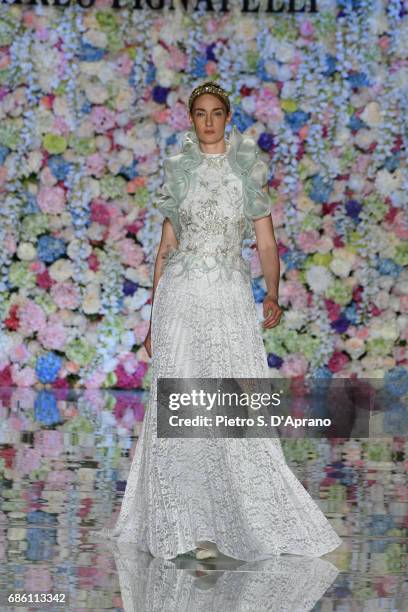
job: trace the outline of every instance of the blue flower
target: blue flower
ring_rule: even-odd
[[[347,330],[349,326],[349,322],[346,317],[342,314],[339,318],[334,321],[331,322],[330,326],[338,333],[343,333]]]
[[[352,88],[357,88],[369,86],[371,84],[366,74],[362,72],[354,72],[350,74],[347,77]]]
[[[383,431],[391,435],[406,436],[408,432],[408,411],[406,406],[399,402],[393,402],[390,407],[389,402],[385,407],[385,412],[383,416]]]
[[[64,159],[61,155],[51,155],[48,160],[48,165],[53,175],[59,180],[64,180],[67,176],[71,168],[71,164]]]
[[[266,70],[265,65],[265,61],[262,57],[258,62],[257,64],[256,71],[256,76],[262,81],[266,82],[270,82],[274,80],[271,74]]]
[[[131,165],[127,167],[123,166],[121,167],[119,172],[124,176],[130,180],[138,176],[138,172],[137,172],[136,168],[138,164],[138,160],[134,158]]]
[[[128,279],[126,279],[123,284],[123,291],[124,295],[129,296],[133,296],[136,291],[138,288],[138,283],[136,283]]]
[[[149,84],[155,81],[156,79],[156,67],[153,62],[149,62],[148,67],[148,69],[146,75],[146,84]]]
[[[23,215],[33,214],[41,212],[38,206],[37,201],[35,195],[27,191],[23,193],[26,200],[22,210]]]
[[[56,530],[49,528],[41,528],[35,527],[33,528],[27,528],[26,535],[27,547],[25,551],[25,558],[31,561],[53,560],[55,555],[56,535]]]
[[[90,223],[91,223],[90,214],[90,210],[89,208],[84,210],[84,209],[80,210],[72,209],[71,212],[71,218],[74,225],[78,227],[89,227]]]
[[[280,357],[274,353],[269,353],[267,356],[267,360],[269,367],[279,369],[282,365],[284,360]]]
[[[89,114],[92,110],[93,106],[89,100],[86,100],[83,104],[81,108],[81,112],[85,114]]]
[[[3,145],[0,145],[0,165],[3,165],[10,151],[11,150],[7,147]]]
[[[165,104],[166,102],[167,96],[170,90],[170,88],[157,85],[153,88],[152,93],[152,97],[155,102],[161,104]]]
[[[58,355],[51,351],[39,356],[37,359],[35,369],[36,374],[39,380],[44,383],[50,383],[55,381],[62,364],[62,359]]]
[[[38,240],[37,247],[38,258],[44,262],[51,263],[58,259],[66,253],[66,245],[64,241],[60,238],[55,237],[43,234],[45,235],[40,236]]]
[[[166,145],[172,145],[177,143],[177,134],[175,133],[172,134],[166,138]]]
[[[348,200],[345,206],[347,215],[351,217],[354,221],[360,221],[359,216],[358,216],[361,211],[362,207],[361,203],[355,200]]]
[[[363,128],[367,127],[364,121],[362,121],[359,117],[354,114],[353,114],[350,119],[348,125],[348,126],[352,131],[356,131]]]
[[[354,301],[344,309],[344,314],[348,321],[352,324],[357,324],[359,320],[359,315],[357,309],[357,305]]]
[[[398,264],[389,258],[382,258],[377,255],[377,261],[376,266],[378,271],[383,275],[388,275],[394,278],[398,278],[402,271],[402,266]]]
[[[401,151],[398,151],[391,155],[391,156],[387,157],[384,163],[384,166],[389,172],[393,172],[400,167],[401,159]]]
[[[310,113],[305,112],[301,110],[299,110],[292,112],[285,112],[285,121],[291,128],[293,132],[298,132],[302,126],[306,124],[310,117]]]
[[[297,269],[301,268],[307,257],[307,254],[300,250],[294,249],[296,250],[289,250],[284,253],[282,257],[286,265],[287,270],[293,269]]]
[[[333,376],[333,375],[330,369],[326,366],[320,366],[322,367],[318,367],[313,370],[313,378],[320,379],[325,379],[330,380]]]
[[[389,370],[385,373],[384,380],[384,385],[388,392],[395,396],[402,396],[408,393],[408,373],[403,366],[399,366]]]
[[[254,280],[252,284],[252,288],[255,302],[260,304],[263,300],[267,292],[265,290],[261,285],[259,280]]]
[[[234,108],[232,120],[232,125],[236,125],[237,128],[241,133],[244,132],[255,123],[255,119],[245,113],[245,112],[239,104]]]
[[[207,59],[205,55],[200,57],[196,57],[194,60],[194,64],[191,72],[192,76],[199,78],[204,78],[208,76],[206,70]]]
[[[325,60],[327,66],[326,70],[322,72],[323,76],[327,76],[328,77],[335,73],[336,71],[336,57],[331,55],[326,55]]]
[[[322,203],[327,202],[332,191],[332,181],[326,182],[323,179],[318,173],[311,178],[312,188],[308,196],[313,200],[318,203]]]
[[[82,61],[92,62],[101,60],[107,52],[103,49],[98,48],[84,41],[81,41],[81,45],[79,51],[79,60]]]
[[[215,42],[214,42],[207,46],[206,51],[206,57],[208,61],[217,61],[217,59],[213,52],[214,48],[215,48],[217,43]]]
[[[262,151],[269,151],[272,146],[274,142],[273,136],[271,133],[263,132],[262,132],[258,139],[258,145]]]
[[[42,390],[37,393],[34,404],[34,415],[36,420],[48,426],[57,423],[61,422],[61,416],[57,405],[56,396],[51,392],[46,390]]]
[[[379,515],[374,515],[371,517],[370,528],[370,535],[385,535],[390,529],[394,527],[394,518],[389,514]]]
[[[27,513],[26,518],[28,524],[55,526],[57,524],[57,520],[55,516],[46,512],[38,510],[34,510]]]

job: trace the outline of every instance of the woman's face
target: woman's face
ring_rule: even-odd
[[[224,138],[225,128],[226,124],[231,120],[231,112],[227,114],[225,106],[219,98],[210,94],[203,94],[195,99],[190,117],[190,121],[194,126],[198,139],[205,144],[212,144],[218,142]]]

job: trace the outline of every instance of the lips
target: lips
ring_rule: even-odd
[[[209,134],[213,134],[215,132],[212,130],[205,130],[205,133]]]

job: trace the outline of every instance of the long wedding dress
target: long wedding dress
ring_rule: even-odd
[[[184,136],[182,152],[165,160],[165,179],[158,207],[171,221],[178,239],[178,247],[170,251],[156,289],[152,315],[152,378],[150,397],[130,470],[119,516],[113,529],[105,529],[104,534],[124,544],[132,541],[139,549],[165,559],[193,550],[199,541],[214,541],[221,553],[237,559],[254,561],[285,553],[318,557],[338,547],[342,541],[318,506],[286,464],[279,438],[233,439],[157,438],[157,378],[162,377],[186,378],[229,377],[269,377],[269,370],[251,285],[249,266],[241,255],[242,239],[253,236],[253,219],[270,214],[269,200],[261,188],[267,177],[267,166],[259,157],[255,141],[240,134],[235,127],[227,141],[227,152],[220,154],[205,154],[199,147],[195,132],[190,131]]]

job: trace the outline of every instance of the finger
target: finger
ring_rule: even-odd
[[[275,307],[274,309],[270,309],[274,311],[265,318],[265,321],[269,321],[276,317],[277,316],[279,316],[282,311],[279,308]]]
[[[280,321],[280,317],[277,317],[277,318],[271,321],[264,325],[265,328],[270,328],[276,326]]]
[[[266,319],[265,319],[263,323],[264,327],[268,327],[270,326],[280,319],[282,312],[276,312],[276,313],[271,315]]]

